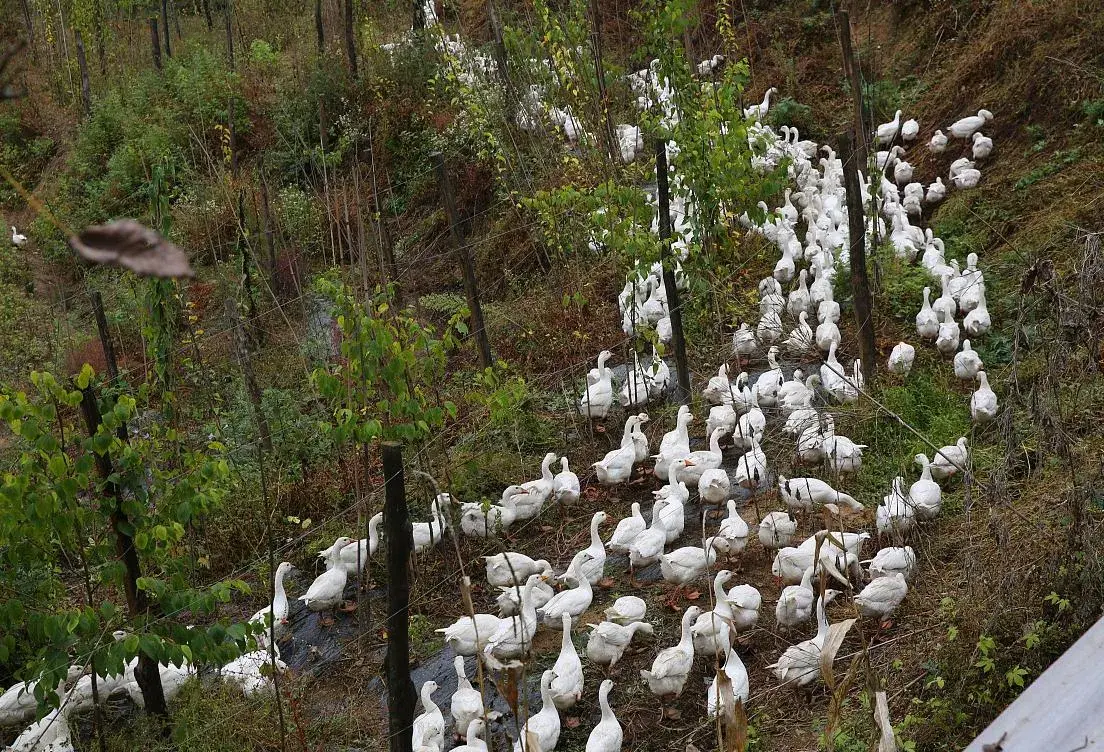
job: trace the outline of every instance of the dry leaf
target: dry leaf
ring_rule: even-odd
[[[887,699],[885,691],[879,691],[875,693],[876,704],[875,709],[875,720],[880,729],[881,733],[878,749],[878,752],[897,752],[897,748],[889,712]]]
[[[830,626],[821,651],[821,673],[828,688],[834,687],[835,682],[833,668],[835,657],[845,638],[847,633],[857,620],[853,618],[830,625]]]
[[[743,703],[740,699],[736,699],[734,707],[735,726],[726,732],[726,740],[728,747],[727,752],[746,752],[748,743],[748,722]]]
[[[686,595],[687,600],[694,601],[699,600],[702,594],[698,591],[692,591]]]
[[[572,716],[568,716],[564,721],[564,725],[568,728],[575,728],[579,727],[580,723],[580,718]]]
[[[121,266],[139,275],[166,278],[193,277],[193,272],[185,252],[153,230],[133,220],[125,219],[102,225],[89,227],[69,239],[70,246],[83,258],[93,263]]]

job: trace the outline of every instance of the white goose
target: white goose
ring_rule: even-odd
[[[711,377],[708,381],[702,393],[703,398],[708,404],[718,405],[723,403],[732,401],[732,385],[729,376],[729,367],[727,363],[721,365],[716,376]]]
[[[560,652],[553,667],[553,678],[550,688],[553,701],[557,710],[565,710],[574,706],[583,694],[583,671],[581,662],[572,640],[571,627],[571,617],[566,613],[561,616],[562,639]]]
[[[702,547],[692,546],[682,547],[660,556],[660,567],[663,578],[681,588],[700,578],[716,561],[718,552],[727,553],[727,542],[722,538],[715,536],[705,540]]]
[[[938,331],[935,344],[938,351],[945,356],[953,355],[958,348],[960,339],[960,328],[958,323],[952,319],[939,324]]]
[[[762,519],[758,527],[758,536],[761,544],[768,550],[777,549],[788,546],[797,528],[797,523],[786,512],[776,511],[767,514]]]
[[[345,568],[341,566],[337,566],[332,569],[327,570],[316,578],[309,587],[306,593],[298,598],[309,610],[319,612],[334,609],[343,603],[343,594],[348,574]],[[332,549],[336,554],[340,554],[342,549],[353,542],[346,537],[337,539]],[[329,618],[323,617],[321,623],[325,626],[334,623],[331,615]]]
[[[738,485],[754,493],[764,486],[769,475],[766,454],[753,436],[750,440],[750,448],[737,460],[734,478]]]
[[[758,121],[765,117],[769,109],[771,96],[778,93],[777,88],[772,86],[766,90],[763,101],[759,104],[754,104],[744,109],[744,115],[745,119]]]
[[[729,647],[723,670],[729,681],[734,699],[746,704],[748,700],[750,692],[748,673],[742,661],[734,649]],[[715,675],[707,695],[707,716],[714,719],[717,714],[717,709],[721,698],[718,677]]]
[[[586,648],[586,653],[589,660],[607,668],[612,668],[620,659],[638,633],[653,635],[653,628],[651,624],[639,621],[623,625],[610,621],[605,621],[598,624],[589,623],[584,626],[593,630],[589,636]]]
[[[899,572],[903,574],[907,579],[911,577],[916,568],[917,558],[915,553],[911,546],[903,547],[887,547],[880,549],[873,558],[862,563],[869,564],[868,572],[871,579],[889,576]]]
[[[613,681],[605,678],[600,686],[599,693],[599,702],[601,710],[601,720],[591,732],[586,743],[585,752],[621,752],[623,739],[623,731],[609,703],[608,697],[613,687]]]
[[[536,610],[541,621],[550,627],[558,629],[562,623],[562,616],[566,615],[573,620],[579,617],[589,608],[593,601],[593,591],[590,583],[586,576],[579,571],[576,565],[560,578],[576,582],[576,587],[561,591],[555,595],[543,606]]]
[[[27,238],[25,235],[18,232],[15,226],[11,226],[11,243],[15,246],[21,248],[27,244]]]
[[[980,131],[974,133],[972,137],[972,155],[975,160],[985,159],[989,157],[993,149],[993,143],[992,139],[984,135]]]
[[[574,566],[592,585],[596,584],[603,578],[606,559],[606,549],[598,533],[598,527],[608,519],[608,515],[603,511],[598,511],[592,515],[590,526],[590,543],[588,547],[578,552],[573,558],[568,568],[569,573]]]
[[[819,346],[820,339],[814,335],[820,333],[820,327],[814,332],[807,320],[809,312],[802,310],[798,315],[799,320],[797,326],[791,330],[783,344],[786,349],[795,354],[802,354],[811,349],[815,342]]]
[[[977,285],[978,294],[977,303],[975,307],[967,313],[963,321],[963,328],[968,335],[975,337],[986,334],[989,330],[991,326],[991,318],[987,308],[985,296],[984,284]]]
[[[697,485],[699,496],[703,502],[711,504],[719,504],[727,499],[731,489],[731,482],[727,471],[722,468],[704,470]]]
[[[710,657],[724,654],[731,645],[734,634],[731,626],[732,612],[728,595],[723,586],[732,578],[732,571],[722,570],[716,574],[713,583],[714,609],[702,613],[695,621],[691,628],[694,651],[697,655]]]
[[[550,568],[549,562],[543,559],[535,560],[524,554],[516,552],[504,552],[484,557],[487,582],[494,587],[507,587],[515,585],[522,585],[531,575],[541,573]]]
[[[953,137],[963,139],[968,139],[972,137],[974,133],[978,131],[994,118],[992,113],[987,110],[981,109],[976,116],[969,116],[961,119],[952,124],[948,129],[949,134]]]
[[[640,423],[640,415],[633,415],[626,419],[622,441],[620,447],[607,453],[601,460],[593,464],[599,481],[604,485],[614,485],[626,482],[631,476],[637,453],[635,441],[633,434],[635,426]]]
[[[561,728],[560,719],[551,688],[555,675],[554,670],[545,670],[542,674],[540,684],[540,692],[542,700],[541,711],[529,716],[521,730],[522,737],[513,744],[513,752],[542,752],[546,750],[554,750],[559,739]]]
[[[454,721],[457,738],[461,738],[466,732],[471,722],[482,717],[484,712],[484,708],[481,693],[472,686],[466,674],[463,656],[457,655],[454,659],[454,667],[457,677],[457,688],[451,697],[450,708],[451,714]]]
[[[968,452],[967,441],[965,437],[960,437],[955,444],[942,447],[936,454],[931,463],[930,467],[933,478],[937,480],[943,480],[953,476],[966,468],[968,460]]]
[[[642,515],[639,501],[631,504],[631,515],[618,522],[610,539],[606,544],[610,551],[621,553],[627,552],[631,543],[637,535],[647,528],[647,522]]]
[[[903,476],[898,476],[893,480],[891,492],[884,497],[882,503],[876,508],[876,527],[879,535],[891,535],[898,537],[909,534],[916,526],[916,508],[903,489]]]
[[[903,376],[907,376],[911,369],[915,358],[915,347],[905,342],[899,342],[891,351],[888,361],[888,370],[893,373]]]
[[[553,494],[557,501],[566,506],[573,505],[579,501],[581,488],[577,474],[570,470],[568,458],[565,456],[560,458],[561,470],[553,479]]]
[[[676,645],[662,650],[654,660],[650,670],[641,670],[640,675],[648,685],[650,691],[659,698],[677,697],[681,694],[693,664],[694,652],[691,628],[701,614],[701,609],[696,606],[689,606],[683,614],[681,639]]]
[[[942,153],[946,150],[948,143],[948,139],[942,130],[936,130],[929,143],[929,151],[934,154],[938,154]]]
[[[885,146],[891,143],[897,136],[900,133],[902,110],[897,110],[892,121],[878,125],[876,129],[876,141],[879,146]]]
[[[963,339],[961,346],[961,350],[955,354],[953,363],[956,379],[971,381],[975,380],[978,372],[983,368],[983,364],[977,352],[971,348],[971,341],[968,339]]]
[[[520,486],[512,485],[504,490],[500,504],[496,505],[477,502],[468,502],[461,505],[460,528],[466,536],[485,538],[496,534],[500,531],[505,532],[518,518],[515,501],[518,497],[526,495],[527,491]]]
[[[744,321],[733,335],[733,351],[739,357],[747,357],[754,353],[757,347],[757,343],[754,334],[747,323]]]
[[[491,665],[497,668],[502,667],[501,660],[515,660],[527,655],[538,626],[538,619],[531,595],[536,583],[543,579],[543,575],[534,574],[527,580],[522,594],[520,615],[513,618],[500,620],[497,629],[487,640],[483,651]]]
[[[273,597],[270,607],[266,607],[260,610],[249,619],[248,624],[256,625],[261,629],[256,635],[257,648],[262,650],[267,649],[270,635],[274,634],[276,641],[280,641],[290,634],[288,623],[289,604],[284,585],[284,579],[286,575],[292,568],[292,564],[288,562],[281,562],[277,567],[274,578]]]
[[[745,549],[750,532],[749,527],[738,511],[735,500],[729,499],[727,503],[728,516],[722,520],[716,536],[723,539],[727,542],[729,556],[740,553]]]
[[[459,656],[474,656],[485,647],[490,640],[499,630],[503,623],[510,623],[510,619],[501,619],[493,614],[477,614],[473,617],[462,617],[447,627],[434,630],[444,635],[444,641]],[[540,576],[534,575],[534,583]],[[526,599],[523,593],[522,600]]]
[[[621,625],[626,625],[643,620],[647,612],[647,605],[644,600],[636,596],[622,596],[617,598],[613,605],[605,609],[604,613],[607,620],[614,622]]]
[[[793,683],[800,687],[806,686],[814,682],[820,674],[822,650],[829,628],[824,608],[824,599],[818,599],[816,607],[818,630],[815,637],[787,648],[775,663],[768,666],[773,672],[780,683]]]
[[[929,205],[934,205],[943,201],[946,196],[946,187],[941,177],[937,177],[935,181],[928,185],[926,193],[924,198],[924,202]]]
[[[605,418],[613,402],[614,394],[612,383],[612,373],[606,366],[607,361],[612,357],[612,352],[605,350],[599,354],[597,363],[598,379],[593,383],[589,383],[579,401],[579,413],[585,417],[601,420]]]
[[[884,622],[900,604],[907,595],[908,587],[905,576],[899,571],[891,575],[872,579],[854,599],[854,603],[861,615],[870,618],[878,618]]]
[[[487,752],[488,747],[483,737],[486,731],[485,721],[481,718],[476,718],[471,720],[465,733],[466,744],[453,748],[452,752]]]
[[[977,373],[978,389],[971,395],[970,406],[972,419],[978,423],[986,423],[991,421],[996,417],[998,410],[998,401],[995,392],[990,388],[986,372],[982,370]]]
[[[838,491],[826,482],[813,477],[789,478],[779,474],[778,487],[783,501],[792,513],[798,511],[808,513],[814,506],[822,506],[830,504],[845,506],[852,511],[863,512],[865,507],[851,495]]]
[[[929,520],[937,517],[941,508],[941,487],[932,479],[930,463],[926,454],[921,453],[914,456],[915,462],[921,465],[921,477],[911,485],[909,492],[909,498],[914,506],[917,517],[921,520]]]
[[[678,463],[690,455],[688,425],[695,419],[686,405],[681,405],[678,411],[676,419],[676,427],[662,436],[658,454],[653,457],[656,461],[653,471],[656,477],[666,481],[672,463]]]
[[[697,485],[706,470],[720,468],[723,458],[719,443],[720,439],[724,432],[724,428],[716,428],[709,438],[709,449],[691,452],[682,462],[682,468],[677,469],[677,480],[688,485]]]
[[[926,286],[923,291],[923,302],[922,307],[915,320],[917,333],[922,339],[933,340],[937,337],[939,329],[939,319],[930,302],[931,288]]]
[[[499,587],[500,593],[496,600],[499,610],[499,616],[503,618],[517,615],[520,611],[520,602],[524,592],[524,581],[520,585]],[[550,563],[540,573],[544,578],[535,584],[530,596],[534,608],[539,608],[549,601],[556,592],[547,582],[553,578],[553,571]]]
[[[412,735],[413,743],[419,748],[426,748],[439,751],[443,749],[444,745],[445,724],[443,715],[439,707],[432,699],[432,695],[439,687],[435,681],[425,681],[420,690],[420,697],[423,707],[423,713],[416,717],[413,722]]]
[[[802,269],[799,274],[799,278],[798,285],[789,293],[787,301],[787,310],[793,318],[797,318],[801,312],[809,310],[811,303],[811,298],[807,284],[808,270]]]
[[[803,572],[800,584],[787,586],[782,590],[776,605],[775,614],[777,623],[783,627],[790,629],[801,625],[813,618],[816,593],[812,586],[812,579],[814,572],[814,566],[809,566]],[[830,602],[840,591],[830,589],[825,591],[825,601]]]
[[[369,557],[374,556],[378,548],[380,540],[378,530],[383,520],[383,513],[379,512],[372,516],[368,525],[370,538],[353,541],[346,537],[338,538],[333,545],[319,553],[318,557],[324,561],[328,570],[340,566],[349,575],[358,575],[364,568]]]

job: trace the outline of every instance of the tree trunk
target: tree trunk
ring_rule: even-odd
[[[861,69],[853,51],[849,14],[846,10],[837,11],[836,22],[840,41],[845,73],[850,83],[853,100],[853,127],[857,136],[854,146],[854,151],[859,170],[865,172],[868,161],[867,136],[869,129],[864,122],[863,109],[863,98]]]
[[[425,30],[427,21],[424,10],[426,0],[413,0],[413,14],[412,27],[415,32]]]
[[[136,622],[145,622],[150,615],[150,606],[145,594],[137,585],[141,575],[141,567],[132,537],[127,531],[131,526],[126,514],[122,508],[122,490],[115,482],[108,480],[106,484],[107,493],[113,505],[110,517],[114,537],[117,558],[124,566],[124,590],[130,618]],[[148,712],[166,718],[168,714],[158,663],[144,652],[139,651],[135,677],[143,696],[145,708]],[[82,410],[89,435],[94,437],[101,423],[101,416],[93,386],[83,388]],[[109,479],[115,474],[110,454],[106,453],[95,457],[98,470],[105,479]]]
[[[612,160],[620,161],[620,150],[614,136],[614,131],[609,110],[609,104],[606,89],[600,30],[600,19],[598,7],[598,0],[589,0],[589,13],[591,17],[591,30],[590,37],[595,66],[599,97],[599,106],[606,138],[608,152]]]
[[[355,13],[354,0],[344,0],[345,28],[345,41],[350,75],[353,81],[356,81],[358,77],[358,69],[356,43]]]
[[[471,334],[475,338],[481,366],[486,369],[493,364],[493,360],[479,297],[475,270],[470,251],[465,245],[450,178],[442,152],[438,152],[433,156],[437,164],[438,178],[440,183],[442,199],[449,220],[452,236],[461,267],[468,304],[471,312]]]
[[[158,21],[156,17],[150,17],[149,22],[151,37],[153,60],[154,66],[158,71],[162,71],[162,66],[161,49],[158,30]]]
[[[202,10],[205,18],[206,26],[209,32],[213,29],[213,20],[210,7],[210,0],[202,0]]]
[[[276,274],[277,260],[274,226],[270,204],[270,200],[266,176],[263,167],[260,172],[261,200],[261,210],[263,225],[262,232],[265,239],[270,278],[274,278]]]
[[[322,0],[315,0],[314,14],[317,48],[319,56],[324,55],[324,32],[323,15]]]
[[[97,15],[95,23],[96,29],[96,39],[95,39],[99,70],[101,77],[106,76],[107,71],[106,58],[105,19],[104,19],[101,5],[97,5]]]
[[[666,291],[669,314],[672,326],[674,354],[676,362],[676,373],[678,381],[674,393],[675,401],[685,405],[690,402],[690,381],[685,341],[682,323],[682,306],[673,264],[669,257],[672,233],[669,196],[669,181],[666,152],[666,143],[664,139],[656,139],[656,162],[659,220],[659,232],[661,247],[661,263],[663,282]]]
[[[179,9],[176,4],[175,0],[170,0],[170,9],[173,20],[174,27],[178,40],[183,41],[183,36],[180,23],[179,13]]]
[[[89,117],[91,113],[91,99],[90,82],[85,48],[81,31],[77,28],[74,32],[78,65],[80,73],[81,85],[81,95],[82,113],[85,118]]]
[[[172,57],[170,24],[169,11],[169,0],[161,0],[161,27],[163,32],[164,52],[165,56],[170,58]]]
[[[35,30],[31,6],[28,0],[21,0],[28,37],[28,42],[32,52],[32,57],[37,57],[37,52],[35,42]]]
[[[412,544],[412,532],[405,498],[401,446],[393,442],[384,442],[381,447],[385,488],[385,506],[384,517],[387,534],[388,612],[386,624],[388,639],[386,664],[387,670],[390,752],[412,752],[412,730],[416,697],[409,666],[409,567]]]
[[[844,132],[838,137],[839,155],[844,167],[844,179],[849,220],[851,283],[862,370],[867,383],[871,383],[875,373],[876,355],[875,351],[872,298],[866,263],[864,214],[858,175],[858,152],[854,148],[851,134]]]

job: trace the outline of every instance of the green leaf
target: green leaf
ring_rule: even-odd
[[[88,387],[95,375],[95,373],[91,365],[84,363],[75,380],[75,384],[79,389],[83,390]]]

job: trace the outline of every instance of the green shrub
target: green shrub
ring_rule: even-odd
[[[1100,99],[1086,100],[1081,103],[1082,112],[1086,119],[1092,124],[1098,127],[1104,127],[1104,98]]]
[[[767,115],[767,122],[776,129],[783,125],[796,126],[800,132],[812,134],[815,126],[811,107],[797,101],[790,97],[785,97],[772,106]]]
[[[52,139],[38,134],[24,125],[16,111],[0,113],[0,164],[27,188],[33,188],[40,173],[54,153],[56,146]],[[0,206],[15,207],[20,200],[17,192],[6,181],[0,180]]]
[[[280,58],[271,45],[266,40],[254,39],[250,46],[248,58],[250,64],[262,70],[274,70]]]
[[[289,186],[280,190],[276,203],[276,217],[283,234],[296,247],[306,254],[321,252],[324,243],[323,218],[323,210],[316,196],[308,193],[296,186]]]

